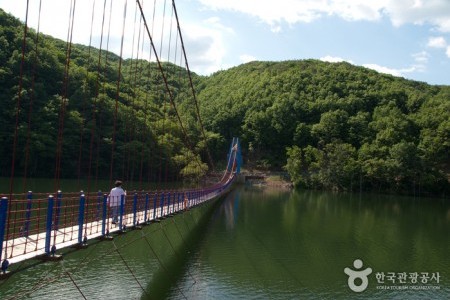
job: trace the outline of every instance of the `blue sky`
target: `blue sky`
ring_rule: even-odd
[[[216,69],[224,69],[251,60],[266,60],[275,61],[312,58],[335,62],[344,60],[356,65],[366,66],[382,72],[435,84],[450,84],[450,0],[323,0],[279,0],[275,1],[229,0],[192,0],[180,1],[177,5],[186,21],[196,20],[200,23],[209,23],[222,43],[221,56],[217,58]]]
[[[313,58],[332,62],[347,61],[353,64],[374,69],[378,71],[434,84],[450,84],[450,0],[258,0],[180,0],[176,2],[190,67],[193,72],[206,75],[253,60],[276,61]],[[71,2],[67,0],[42,0],[46,17],[41,16],[41,31],[65,39],[67,32],[67,26],[54,26],[67,23],[57,11],[64,11],[63,5],[67,5]],[[80,30],[89,24],[91,1],[78,0],[77,32],[74,37],[75,42],[89,44],[89,30]],[[24,20],[26,0],[0,0],[0,7]],[[119,41],[121,18],[119,14],[115,23],[117,35],[111,40]],[[115,10],[118,14],[125,1],[114,0],[114,5],[120,5]],[[149,9],[154,0],[144,0],[144,9]],[[32,28],[38,17],[30,16],[29,21]],[[129,8],[127,19],[133,20],[133,9]],[[117,52],[118,44],[111,46],[111,50]],[[37,5],[38,0],[30,0],[31,5]],[[135,1],[129,0],[129,6],[133,5]],[[148,12],[148,20],[152,13]]]

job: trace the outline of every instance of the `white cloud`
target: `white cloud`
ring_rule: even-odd
[[[406,69],[395,69],[383,66],[381,66],[377,64],[363,64],[364,67],[369,68],[381,73],[390,74],[394,76],[403,76],[404,73],[409,73],[414,71],[415,70],[414,67],[413,67]]]
[[[242,54],[244,55],[240,55],[239,58],[242,63],[248,63],[246,62],[256,61],[257,59],[253,56],[246,54]]]
[[[433,48],[446,48],[447,43],[446,42],[445,38],[441,36],[437,37],[431,37],[429,38],[427,46]]]
[[[309,22],[328,16],[336,16],[349,21],[361,20],[377,21],[388,17],[396,27],[407,23],[414,24],[432,24],[435,37],[428,39],[427,47],[446,50],[446,55],[450,58],[450,46],[442,35],[436,32],[450,32],[450,0],[276,0],[196,0],[206,8],[214,10],[226,10],[249,15],[256,19],[269,25],[270,29],[275,33],[283,31],[283,26],[291,26],[300,22]],[[195,19],[195,24],[186,20],[181,20],[184,40],[191,69],[200,74],[207,74],[228,67],[224,62],[228,45],[226,39],[238,34],[232,28],[224,26],[220,18],[214,17],[201,22]],[[176,25],[170,32],[170,5],[167,5],[164,35],[161,36],[163,1],[157,1],[155,27],[152,28],[153,1],[145,1],[144,9],[158,54],[162,60],[175,60],[180,61],[180,52],[175,53]],[[40,30],[45,33],[66,40],[67,34],[70,1],[47,0],[42,2],[42,10]],[[73,42],[89,45],[92,1],[77,1]],[[113,7],[109,50],[119,54],[124,6],[125,1],[112,1]],[[131,57],[136,50],[132,43],[136,2],[128,1],[123,57]],[[399,75],[414,71],[424,70],[430,56],[425,52],[413,54],[414,66],[404,69],[394,69],[373,64],[367,64],[366,66],[391,74]],[[92,45],[98,49],[101,37],[103,1],[97,1],[92,36]],[[26,1],[0,0],[0,7],[24,20]],[[37,14],[39,1],[30,1],[29,26],[37,28]],[[325,55],[321,60],[334,62],[343,61],[353,62],[347,59]],[[108,2],[102,48],[106,49],[106,40],[109,9]],[[146,33],[145,51],[140,56],[148,57],[150,49]],[[245,62],[255,58],[243,55],[239,58]],[[136,23],[140,23],[138,11]],[[167,53],[170,44],[171,53]],[[136,29],[136,40],[138,34]]]
[[[384,9],[394,25],[399,26],[406,23],[419,24],[428,23],[436,27],[436,29],[442,32],[450,32],[450,1],[446,0],[387,0]]]
[[[381,18],[380,10],[384,7],[376,1],[356,0],[280,0],[274,1],[248,0],[244,1],[240,0],[198,0],[206,7],[215,10],[223,10],[239,12],[251,15],[271,25],[283,22],[290,24],[301,22],[310,22],[325,15],[339,15],[345,19],[352,20],[368,19],[373,20]]]
[[[207,8],[215,10],[223,10],[239,12],[253,16],[272,26],[285,22],[289,24],[294,24],[300,22],[311,22],[317,19],[325,16],[334,15],[346,20],[354,21],[358,20],[375,21],[379,20],[383,17],[388,17],[395,26],[399,26],[406,23],[419,24],[428,23],[435,27],[442,32],[450,32],[450,0],[378,0],[374,1],[362,0],[279,0],[275,1],[265,0],[198,0]]]
[[[410,56],[412,56],[414,60],[414,64],[409,68],[405,70],[403,70],[403,73],[422,72],[423,72],[427,69],[427,65],[429,60],[430,55],[425,51],[420,51],[422,52],[415,53]]]
[[[211,26],[211,20],[207,20],[204,26],[188,23],[184,23],[183,28],[183,34],[185,42],[187,54],[189,60],[190,68],[196,72],[202,74],[209,74],[223,68],[223,59],[226,53],[224,32]],[[215,20],[214,23],[217,27],[219,20]]]
[[[271,31],[274,33],[280,33],[282,31],[282,27],[279,25],[272,25],[271,27]]]
[[[418,70],[418,66],[413,66],[409,68],[400,69],[396,69],[387,67],[372,63],[368,63],[366,64],[362,64],[362,66],[367,68],[372,69],[378,72],[388,74],[395,76],[404,76],[404,74],[413,72]],[[334,63],[343,62],[346,62],[356,65],[353,61],[339,57],[336,57],[328,55],[319,59],[322,61]],[[421,53],[421,54],[423,58],[424,53]]]
[[[350,60],[347,60],[343,58],[339,57],[335,57],[328,55],[324,57],[321,57],[320,59],[321,61],[330,62],[332,63],[343,62],[345,61],[350,63],[352,64],[354,63]]]
[[[379,65],[374,63],[370,63],[362,64],[362,66],[367,68],[372,69],[378,72],[388,74],[395,76],[402,77],[406,75],[404,74],[415,72],[419,72],[425,70],[425,64],[428,60],[428,54],[424,51],[419,53],[413,54],[412,57],[414,58],[415,64],[407,68],[397,69]],[[343,62],[347,62],[351,64],[358,65],[352,61],[348,59],[328,55],[319,59],[322,61],[334,63]]]
[[[94,17],[92,14],[93,2],[89,1],[76,1],[73,28],[73,43],[77,43],[88,45],[91,35],[91,22],[92,24],[92,46],[99,48],[102,34],[103,9],[104,11],[103,1],[96,1]],[[48,0],[42,2],[41,14],[39,23],[40,31],[47,34],[65,41],[68,34],[70,9],[72,1]],[[108,34],[109,18],[112,18],[109,40],[111,42],[108,49],[116,53],[120,53],[120,43],[122,36],[123,22],[125,6],[123,1],[113,1],[111,7],[108,3],[105,7],[105,19],[103,29],[103,36],[104,36],[102,48],[106,48],[106,38]],[[135,17],[136,5],[133,1],[127,5],[126,14],[124,48],[124,56],[128,57],[132,56],[132,48],[133,30],[136,42],[137,41],[138,31],[135,25]],[[14,1],[0,0],[0,6],[6,11],[18,17],[23,21],[25,21],[26,1]],[[30,1],[29,5],[28,26],[35,29],[38,27],[39,7],[39,1]],[[148,16],[151,16],[150,7],[147,7],[147,15],[150,28],[152,20]],[[159,35],[160,40],[161,31],[154,27],[155,36]],[[138,13],[136,24],[140,22]]]
[[[362,66],[367,68],[372,69],[378,72],[400,77],[405,76],[405,74],[419,71],[423,71],[425,68],[425,64],[428,59],[428,55],[424,50],[423,52],[417,53],[412,55],[415,61],[415,64],[408,68],[397,69],[379,65],[374,63],[370,63],[362,64]],[[347,62],[351,64],[358,65],[351,60],[328,55],[319,59],[322,61],[334,63],[343,62]]]
[[[377,1],[355,0],[332,0],[327,3],[328,5],[326,12],[330,15],[336,15],[346,20],[352,21],[361,20],[375,21],[380,19],[382,16],[383,3],[387,1],[383,0]]]
[[[224,40],[226,36],[235,34],[232,28],[223,26],[219,18],[214,17],[206,20],[202,23],[190,23],[186,20],[182,20],[182,32],[190,68],[201,74],[208,74],[224,67],[223,60],[226,48]],[[153,7],[153,1],[147,1],[143,7],[148,27],[156,49],[156,53],[160,60],[184,65],[184,61],[181,55],[181,45],[179,38],[175,21],[172,18],[171,5],[167,4],[164,11],[164,1],[155,1],[157,7]],[[125,1],[112,1],[111,11],[109,1],[107,1],[103,32],[102,34],[103,7],[104,1],[95,1],[95,13],[93,18],[92,47],[100,48],[100,41],[103,34],[102,49],[106,49],[107,44],[109,17],[112,15],[108,49],[119,55],[122,35]],[[124,58],[135,57],[149,59],[151,53],[151,59],[155,61],[155,55],[151,48],[147,32],[142,27],[139,33],[139,27],[142,23],[140,19],[140,13],[135,1],[127,1],[123,54]],[[66,41],[69,23],[70,1],[52,0],[42,1],[41,15],[39,24],[41,32]],[[73,43],[89,45],[91,26],[93,1],[76,1],[73,36]],[[0,0],[0,7],[6,11],[25,21],[26,1]],[[37,29],[38,23],[39,1],[29,1],[28,27]],[[141,38],[145,37],[144,46],[137,47],[139,34]],[[155,10],[155,17],[152,16]]]
[[[428,47],[433,48],[443,49],[446,50],[446,54],[450,59],[450,45],[448,44],[447,43],[444,37],[440,36],[438,37],[430,37],[427,45]]]
[[[210,18],[205,20],[204,23],[209,26],[208,27],[212,26],[214,28],[229,34],[235,34],[235,32],[233,28],[227,27],[222,24],[220,18],[218,17],[212,17]]]
[[[420,51],[422,52],[415,53],[411,55],[415,62],[409,67],[397,69],[395,68],[391,68],[372,63],[368,64],[363,64],[363,66],[377,71],[382,73],[391,74],[391,75],[404,77],[409,73],[420,72],[424,72],[430,56],[426,51]]]
[[[425,64],[427,63],[429,58],[429,54],[426,51],[422,51],[417,53],[412,54],[412,56],[414,59],[416,63],[421,64]]]

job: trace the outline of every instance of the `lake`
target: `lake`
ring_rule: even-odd
[[[0,281],[0,298],[29,297],[35,299],[47,299],[51,297],[70,299],[157,299],[359,299],[450,299],[450,205],[449,200],[368,194],[336,194],[327,192],[282,190],[253,186],[237,186],[231,193],[215,202],[114,238],[112,242],[93,242],[86,250],[65,250],[63,262],[43,262],[32,260],[14,268],[21,269],[7,280]]]
[[[185,274],[171,290],[170,298],[208,299],[304,299],[311,298],[334,299],[363,298],[378,299],[394,298],[429,299],[450,299],[450,205],[448,201],[433,199],[361,194],[338,194],[308,191],[289,191],[249,187],[242,187],[237,189],[225,199],[210,221],[206,234],[187,263]],[[348,276],[343,272],[346,267],[356,270],[353,264],[358,258],[364,265],[358,270],[372,269],[365,291],[355,292],[348,287]],[[362,285],[360,278],[356,285]]]

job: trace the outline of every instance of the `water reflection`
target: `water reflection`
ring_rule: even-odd
[[[176,287],[192,299],[199,295],[210,295],[217,299],[266,298],[275,299],[298,298],[348,298],[359,296],[348,289],[344,268],[352,266],[354,260],[360,258],[376,272],[439,272],[443,278],[450,276],[450,249],[448,213],[450,206],[448,202],[430,199],[358,194],[334,194],[308,191],[292,192],[246,187],[235,191],[224,201],[217,217],[212,221],[206,238],[195,255],[195,263],[191,260],[187,266],[190,273],[203,275],[201,281],[187,289],[182,280]],[[376,298],[404,297],[401,291],[380,291],[376,289],[377,280],[372,276],[369,280],[369,286],[363,297]],[[450,283],[444,280],[439,291],[417,293],[417,297],[450,297]],[[179,294],[174,290],[171,297],[177,298]]]
[[[232,230],[234,228],[238,214],[239,208],[239,203],[240,193],[234,193],[234,197],[231,197],[226,200],[221,207],[223,209],[227,227],[228,230]]]

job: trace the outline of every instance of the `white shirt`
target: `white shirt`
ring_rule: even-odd
[[[121,197],[122,195],[126,195],[126,192],[120,187],[114,187],[116,188],[112,188],[108,197],[108,202],[110,205],[111,206],[120,206],[121,201]],[[125,202],[125,197],[124,199],[124,204]]]

